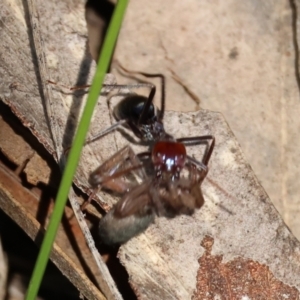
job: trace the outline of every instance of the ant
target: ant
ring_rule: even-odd
[[[89,181],[94,191],[89,198],[88,203],[99,189],[106,189],[119,193],[122,197],[114,207],[99,222],[99,232],[102,242],[108,245],[122,244],[134,236],[144,231],[154,220],[155,215],[171,218],[181,214],[191,215],[195,209],[199,209],[204,203],[201,185],[208,172],[208,164],[215,145],[215,136],[209,135],[192,137],[176,138],[166,132],[163,123],[163,119],[165,108],[165,77],[161,74],[151,74],[140,72],[131,72],[122,67],[125,72],[138,74],[152,78],[157,77],[161,79],[161,105],[158,111],[154,106],[153,101],[156,91],[155,85],[147,84],[131,85],[130,87],[138,87],[145,86],[151,89],[148,97],[134,94],[130,94],[121,100],[113,109],[113,115],[118,122],[86,142],[86,144],[115,130],[121,126],[129,127],[133,134],[150,147],[149,151],[135,154],[129,144],[117,152],[90,174]],[[206,146],[202,161],[197,160],[187,154],[185,145],[205,144]],[[132,183],[132,175],[138,182]],[[117,85],[117,87],[129,87],[123,85]]]

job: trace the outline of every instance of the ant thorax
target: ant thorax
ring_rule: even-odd
[[[142,135],[141,138],[142,140],[147,142],[156,141],[161,139],[165,137],[166,135],[163,124],[157,120],[156,120],[151,124],[149,124],[141,125],[141,131]]]
[[[166,135],[163,124],[158,118],[159,110],[155,107],[153,103],[147,104],[148,98],[144,96],[134,94],[130,94],[125,97],[114,107],[113,111],[113,115],[117,121],[123,120],[127,120],[127,127],[129,127],[135,135],[143,141],[146,142],[156,141],[162,139]]]
[[[163,141],[156,142],[152,150],[152,161],[157,175],[155,176],[159,177],[170,178],[168,179],[173,180],[179,177],[180,173],[184,166],[186,161],[186,151],[185,146],[181,143],[175,141],[165,140],[161,140]]]

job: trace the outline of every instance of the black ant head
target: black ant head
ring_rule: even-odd
[[[133,123],[138,124],[139,122],[143,125],[151,124],[156,121],[157,117],[156,116],[156,109],[152,102],[148,109],[145,113],[143,120],[139,120],[143,111],[145,105],[148,99],[144,96],[138,95],[133,94],[126,97],[117,104],[113,111],[114,117],[118,120],[128,119]]]
[[[128,125],[137,137],[138,137],[144,141],[155,141],[166,135],[165,132],[162,121],[158,119],[159,112],[152,102],[146,107],[146,103],[149,102],[147,97],[133,94],[128,96],[119,102],[116,106],[113,111],[114,117],[118,120],[127,120]]]

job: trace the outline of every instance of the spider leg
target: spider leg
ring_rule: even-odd
[[[146,175],[143,169],[143,166],[138,158],[130,146],[126,146],[117,152],[100,166],[90,174],[89,181],[90,185],[94,188],[101,186],[117,192],[122,193],[126,192],[130,187],[126,181],[121,178],[119,178],[135,170],[137,175],[142,181],[146,176]]]
[[[130,188],[132,184],[128,182],[121,177],[131,173],[136,174],[136,181],[143,181],[146,177],[145,171],[143,169],[143,165],[130,146],[125,146],[107,160],[95,170],[91,173],[89,178],[89,182],[93,189],[92,193],[90,194],[88,199],[81,207],[82,210],[86,208],[86,207],[91,201],[101,188],[109,189],[118,193],[126,193]]]
[[[88,200],[84,201],[80,206],[80,210],[83,212],[86,208],[91,202],[97,193],[99,192],[100,188],[100,187],[94,189],[93,190],[90,194]]]
[[[149,194],[148,191],[151,184],[151,179],[148,180],[136,186],[124,195],[122,199],[118,201],[114,208],[114,214],[116,218],[123,218],[135,214],[143,215],[145,212],[145,208],[147,212],[150,209],[145,207],[152,202]]]

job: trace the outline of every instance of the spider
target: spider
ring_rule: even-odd
[[[133,72],[148,77],[159,77],[161,81],[161,108],[157,111],[152,103],[157,88],[151,84],[143,85],[150,88],[149,97],[133,94],[129,94],[114,107],[113,112],[117,122],[92,139],[88,143],[122,126],[129,127],[136,137],[149,146],[149,151],[135,154],[129,144],[117,152],[90,174],[89,183],[94,190],[89,199],[100,189],[106,189],[120,194],[121,198],[115,206],[99,221],[99,234],[103,243],[111,245],[124,243],[134,236],[142,232],[154,221],[155,215],[171,218],[181,214],[191,215],[195,209],[199,209],[204,203],[201,185],[208,172],[208,164],[215,145],[215,136],[209,135],[192,137],[176,138],[166,132],[164,128],[163,121],[165,106],[165,77],[161,74],[151,74],[139,72]],[[187,154],[185,145],[205,144],[206,146],[202,161],[197,160]],[[124,71],[131,72],[122,67]]]

